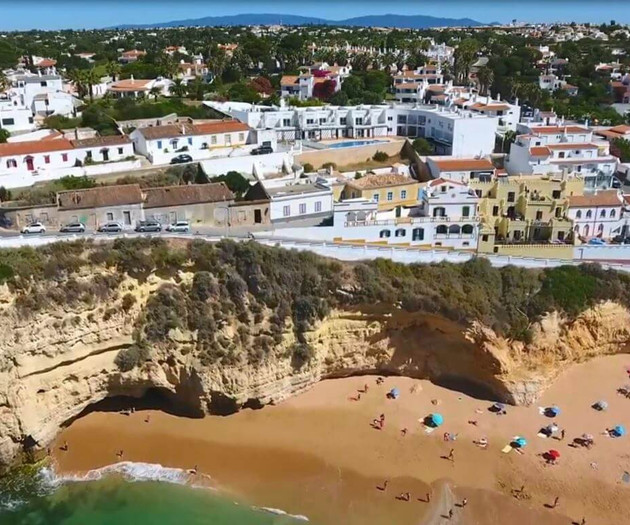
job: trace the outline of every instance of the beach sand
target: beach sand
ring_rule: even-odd
[[[420,380],[390,376],[377,386],[374,375],[323,381],[308,391],[282,403],[259,410],[244,410],[231,416],[191,419],[154,411],[139,410],[128,416],[112,412],[93,412],[77,420],[61,433],[52,451],[58,470],[64,474],[77,474],[120,461],[115,451],[124,450],[123,461],[146,462],[187,469],[197,465],[199,481],[210,475],[211,482],[236,500],[259,506],[278,508],[294,514],[307,515],[312,523],[359,525],[401,524],[566,524],[586,518],[588,525],[630,522],[630,485],[621,481],[624,471],[630,471],[630,436],[615,439],[600,435],[604,430],[620,423],[630,429],[630,400],[615,393],[618,387],[630,382],[625,369],[630,363],[630,356],[611,356],[571,367],[544,395],[534,407],[507,407],[507,415],[496,415],[487,410],[491,403]],[[557,404],[563,411],[554,421],[567,432],[564,440],[537,437],[538,430],[551,422],[537,408]],[[444,415],[444,425],[428,435],[420,420],[434,411]],[[529,440],[522,454],[500,452],[517,435]],[[585,433],[593,434],[596,442],[592,449],[570,447],[573,438]],[[553,448],[562,454],[557,465],[549,465],[538,455]],[[370,423],[382,413],[386,416],[383,430],[375,430]],[[599,399],[609,402],[608,411],[598,412],[590,406]],[[386,399],[386,393],[395,386],[401,391],[398,400]],[[489,440],[485,451],[472,443],[483,436]],[[369,389],[358,401],[350,400],[367,384]],[[443,432],[457,434],[456,441],[444,442]],[[409,491],[410,501],[397,501],[396,496]],[[66,440],[70,448],[65,452],[58,449]],[[465,508],[457,506],[465,497],[469,501]],[[454,462],[445,458],[453,448]],[[559,497],[557,508],[547,508]],[[387,490],[379,490],[387,479]],[[430,502],[423,501],[430,492]]]

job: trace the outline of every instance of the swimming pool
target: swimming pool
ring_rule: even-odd
[[[363,146],[367,145],[383,143],[388,142],[383,140],[357,140],[353,141],[346,141],[333,143],[328,145],[328,149],[335,149],[351,147]]]

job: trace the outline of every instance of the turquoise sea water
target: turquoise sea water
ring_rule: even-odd
[[[116,474],[108,475],[92,481],[51,481],[50,472],[34,471],[20,474],[13,474],[13,478],[0,483],[0,524],[5,525],[212,525],[292,525],[306,522],[289,516],[237,504],[218,495],[209,489],[197,488],[172,482],[156,481],[132,481],[127,477]]]

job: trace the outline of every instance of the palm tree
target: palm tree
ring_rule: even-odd
[[[158,96],[160,95],[162,91],[160,87],[156,86],[154,86],[150,89],[149,94],[155,97],[153,98],[157,101]]]
[[[4,72],[0,70],[0,91],[4,91],[8,88],[9,84],[8,79]]]
[[[477,78],[481,95],[487,95],[488,91],[494,80],[494,72],[490,67],[484,66],[479,68],[477,72]]]
[[[93,85],[100,83],[100,77],[94,68],[91,69],[84,72],[84,80],[88,87],[89,96],[90,98],[90,102],[93,102]]]
[[[182,79],[177,78],[173,82],[170,88],[170,92],[175,96],[179,98],[183,97],[186,93],[187,89],[185,85],[183,83]]]
[[[209,60],[209,67],[214,77],[220,77],[225,69],[228,63],[228,58],[226,54],[224,49],[220,48],[216,48],[210,55]]]
[[[68,79],[73,83],[77,91],[79,98],[84,98],[87,93],[85,78],[85,74],[83,70],[76,69],[70,70],[67,74]]]
[[[113,61],[109,61],[106,65],[106,71],[109,76],[115,81],[116,81],[121,71],[121,65],[117,62]]]

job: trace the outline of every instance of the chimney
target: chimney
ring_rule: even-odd
[[[131,82],[133,83],[135,80],[134,81],[134,76],[133,73],[130,77]]]

